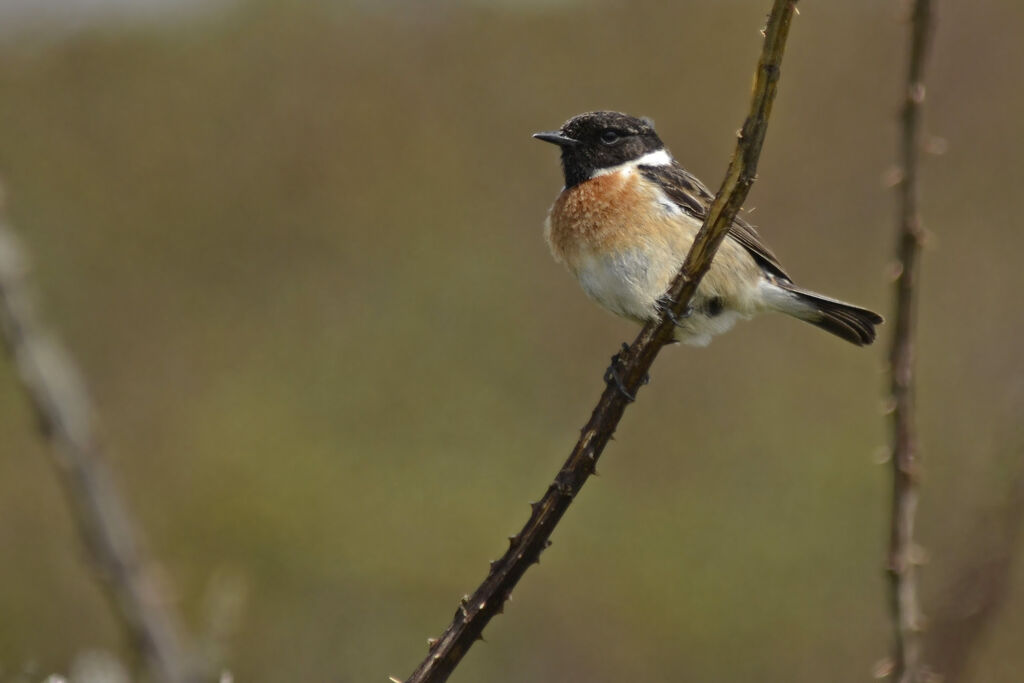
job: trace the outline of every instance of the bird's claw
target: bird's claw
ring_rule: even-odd
[[[666,318],[672,322],[675,327],[682,328],[684,324],[683,321],[687,319],[693,314],[693,309],[689,304],[684,311],[677,316],[672,310],[673,301],[666,295],[658,299],[656,303],[657,308]]]
[[[627,389],[619,373],[622,362],[622,355],[630,349],[629,344],[623,343],[620,351],[611,357],[611,362],[604,375],[604,381],[610,385],[614,385],[627,401],[631,403],[635,401],[635,394],[630,393]],[[649,380],[649,375],[645,375],[640,385],[646,385]]]

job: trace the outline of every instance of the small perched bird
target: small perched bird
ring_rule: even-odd
[[[713,199],[712,193],[671,156],[649,120],[611,111],[597,111],[574,116],[557,131],[536,133],[533,137],[560,146],[565,185],[550,209],[544,233],[555,259],[567,266],[589,296],[614,314],[642,323],[660,316],[663,295],[680,269]],[[705,346],[713,335],[728,331],[737,320],[760,312],[777,311],[810,323],[859,346],[873,343],[881,316],[871,311],[797,287],[751,225],[737,216],[696,293],[687,314],[676,320],[676,338],[691,345]]]

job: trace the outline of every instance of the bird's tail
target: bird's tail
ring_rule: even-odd
[[[777,281],[772,283],[778,291],[771,299],[777,310],[814,325],[859,346],[869,345],[876,339],[875,326],[884,322],[883,317],[872,311],[800,288],[790,282]]]

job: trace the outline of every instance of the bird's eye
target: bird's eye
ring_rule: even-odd
[[[601,132],[600,138],[601,142],[606,145],[612,145],[619,141],[620,137],[619,133],[614,130],[608,129]]]

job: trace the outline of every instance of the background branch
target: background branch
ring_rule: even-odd
[[[493,562],[486,578],[473,594],[463,598],[452,622],[439,639],[430,641],[430,653],[408,679],[408,683],[436,683],[446,680],[490,620],[501,611],[512,590],[530,565],[538,561],[541,552],[550,544],[549,537],[575,496],[595,469],[596,463],[622,416],[628,401],[624,393],[635,396],[660,349],[672,340],[674,327],[669,315],[660,320],[647,323],[633,343],[613,360],[625,391],[610,383],[603,393],[571,454],[540,501],[532,505],[532,514],[523,529],[510,539],[509,548],[501,558]],[[717,249],[726,235],[756,176],[756,168],[777,88],[781,62],[796,0],[775,0],[764,33],[765,39],[756,74],[750,110],[742,129],[724,181],[678,275],[667,292],[673,313],[678,316],[686,310]]]
[[[920,679],[923,673],[921,632],[924,625],[919,602],[913,537],[918,499],[919,464],[913,423],[914,399],[914,331],[915,293],[919,255],[924,235],[918,210],[918,173],[921,142],[920,118],[925,92],[923,73],[931,34],[932,12],[930,0],[915,0],[913,8],[909,59],[902,115],[902,136],[900,144],[901,181],[898,186],[899,206],[896,292],[893,341],[890,354],[892,413],[892,457],[893,487],[890,537],[887,567],[890,579],[890,603],[894,628],[893,677],[902,683],[912,683]]]
[[[167,683],[183,683],[200,680],[199,670],[171,609],[161,599],[158,582],[151,570],[153,565],[142,550],[130,516],[112,478],[93,431],[93,412],[80,376],[67,354],[37,321],[29,292],[27,260],[4,216],[0,215],[0,333],[37,417],[39,428],[50,444],[54,465],[68,498],[73,515],[102,582],[133,644],[154,678]]]

